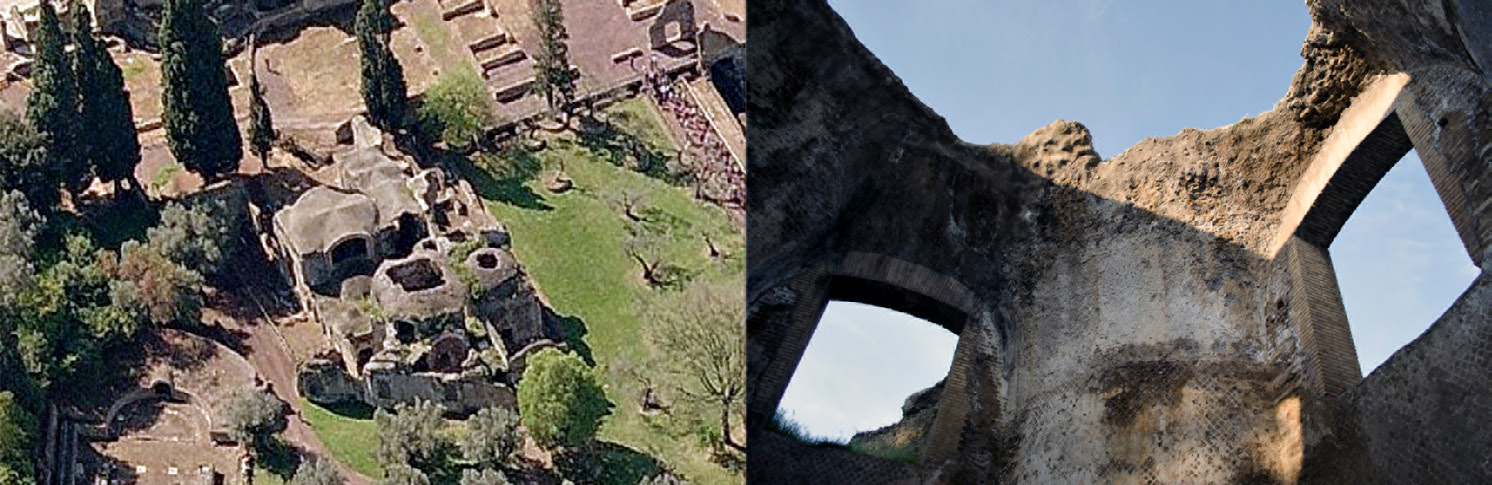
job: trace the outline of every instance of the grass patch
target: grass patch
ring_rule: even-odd
[[[915,465],[920,463],[920,457],[919,446],[914,443],[906,443],[901,445],[889,446],[876,446],[853,443],[849,445],[849,449],[855,452],[902,462]]]
[[[123,80],[127,83],[138,79],[147,73],[147,67],[143,62],[139,62],[132,59],[128,59],[120,65]]]
[[[164,188],[174,177],[185,168],[174,160],[167,165],[159,169],[151,178],[149,182],[152,192],[158,192]]]
[[[254,483],[257,485],[285,485],[288,481],[263,468],[256,466],[254,472]]]
[[[414,27],[418,36],[433,53],[444,52],[449,44],[449,33],[440,19],[430,15],[425,11],[414,17]]]
[[[379,441],[377,427],[372,418],[372,409],[366,406],[339,406],[329,409],[302,399],[301,406],[303,417],[311,427],[336,460],[346,464],[358,472],[368,477],[376,479],[383,476],[383,471],[376,458],[376,451]]]
[[[149,202],[132,195],[126,195],[104,202],[96,207],[91,207],[85,211],[83,219],[95,242],[105,248],[116,249],[127,240],[145,240],[148,229],[159,223],[159,213],[156,207]]]
[[[669,139],[656,110],[646,97],[634,97],[608,108],[605,121],[587,119],[583,125],[578,140],[590,153],[592,157],[645,173],[652,177],[678,184],[687,182],[689,177],[680,163],[678,151]]]
[[[784,411],[779,409],[767,425],[767,430],[787,437],[806,445],[844,448],[855,452],[916,465],[920,463],[920,446],[915,443],[906,443],[899,445],[887,445],[883,443],[872,444],[853,441],[847,443],[832,439],[812,435],[803,425],[790,417]]]
[[[659,250],[667,261],[697,273],[695,277],[724,281],[744,287],[744,240],[721,208],[694,200],[688,190],[615,165],[583,146],[579,140],[566,136],[552,141],[545,150],[531,154],[492,155],[484,163],[499,166],[538,164],[526,168],[524,175],[556,169],[560,164],[575,183],[575,189],[560,195],[550,194],[542,188],[541,177],[486,177],[486,181],[508,180],[513,187],[482,187],[474,180],[477,191],[489,199],[489,208],[512,232],[514,252],[559,314],[569,319],[567,333],[582,335],[603,372],[609,398],[618,404],[600,431],[600,438],[659,459],[696,483],[742,483],[743,477],[712,462],[710,449],[689,438],[689,427],[667,422],[668,416],[648,417],[638,411],[638,400],[649,381],[657,388],[671,377],[646,373],[651,351],[641,340],[644,323],[639,315],[638,302],[652,293],[641,279],[641,268],[622,251],[629,224],[619,207],[611,203],[625,193],[642,194],[642,206],[663,220]],[[711,260],[703,240],[707,235],[727,254],[725,260]],[[515,187],[528,197],[514,201],[492,196],[510,195]],[[531,156],[529,161],[513,160],[514,156]]]
[[[786,414],[783,410],[779,409],[765,428],[769,431],[774,432],[793,439],[804,444],[816,446],[823,446],[846,447],[845,443],[832,439],[815,436],[808,432],[804,426]]]
[[[611,120],[619,129],[636,137],[651,148],[661,151],[670,149],[673,145],[668,136],[665,128],[661,123],[656,110],[646,97],[639,96],[618,103],[608,109],[607,113],[611,115]]]
[[[426,8],[421,4],[412,4],[410,12],[411,23],[416,35],[425,46],[425,51],[436,64],[442,73],[470,70],[475,73],[476,67],[472,58],[465,47],[453,41],[453,35],[447,23],[442,18],[438,7],[434,9]]]

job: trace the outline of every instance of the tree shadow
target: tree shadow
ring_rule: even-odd
[[[557,454],[554,459],[554,466],[565,478],[576,483],[592,483],[610,485],[635,485],[643,479],[656,475],[662,468],[661,461],[640,451],[616,443],[597,441],[588,447],[566,450]]]
[[[99,248],[116,249],[125,242],[131,240],[144,240],[148,229],[159,223],[159,206],[145,198],[127,194],[119,197],[86,197],[76,200],[77,214],[61,211],[47,214],[52,223],[47,225],[57,228],[50,235],[60,242],[67,234],[79,231],[86,233]],[[46,244],[49,234],[44,234],[38,239],[38,244]]]
[[[527,183],[537,178],[542,166],[541,162],[531,153],[521,150],[509,150],[501,154],[487,155],[500,157],[509,162],[506,167],[494,167],[490,161],[474,160],[470,157],[460,156],[449,156],[447,161],[461,176],[469,182],[479,197],[525,209],[547,211],[553,209],[540,194],[534,192]]]
[[[710,462],[711,462],[727,470],[738,473],[744,472],[746,468],[746,453],[741,451],[726,447],[720,446],[710,452]]]
[[[651,146],[640,137],[626,130],[616,122],[586,116],[582,121],[577,138],[581,146],[616,166],[630,169],[670,184],[680,186],[688,184],[691,179],[687,172],[671,170],[669,166],[670,155],[661,150]],[[611,116],[624,116],[620,112]]]
[[[252,352],[252,346],[247,341],[250,332],[240,329],[230,329],[219,324],[203,324],[190,330],[191,332],[223,345],[238,354],[247,355]]]
[[[257,451],[258,466],[268,472],[278,477],[287,483],[305,458],[306,450],[287,442],[280,437],[276,436],[269,438],[266,442],[259,445]]]
[[[266,167],[263,172],[243,177],[244,184],[249,197],[249,203],[260,208],[258,227],[272,227],[272,216],[284,207],[291,204],[303,193],[320,184],[300,170],[283,167]]]
[[[176,369],[187,371],[199,369],[217,355],[218,348],[206,340],[186,338],[173,338],[168,342],[161,332],[142,332],[138,344],[145,349],[145,363],[162,362]]]
[[[307,16],[300,22],[282,22],[267,29],[262,29],[256,33],[258,44],[262,46],[271,43],[290,43],[297,39],[309,27],[332,27],[349,36],[355,35],[354,28],[357,4],[347,6],[322,10]],[[280,13],[278,9],[265,13],[269,15]],[[292,2],[288,2],[282,8],[294,8],[289,6]],[[249,32],[240,32],[236,35],[245,35]]]
[[[595,367],[596,363],[592,350],[584,338],[588,333],[588,328],[584,321],[576,316],[560,316],[551,309],[546,307],[543,310],[543,317],[546,323],[552,330],[557,330],[558,335],[563,335],[566,343],[572,351],[576,352],[588,365]]]
[[[365,403],[353,401],[339,401],[341,402],[324,404],[316,403],[317,406],[333,414],[350,419],[363,420],[372,420],[376,409],[372,406]]]
[[[164,414],[168,403],[164,398],[151,396],[126,405],[121,408],[116,417],[112,422],[105,423],[116,436],[124,436],[144,431],[156,425]]]
[[[103,349],[97,372],[90,374],[90,379],[83,385],[64,386],[53,391],[53,401],[64,407],[99,419],[103,418],[102,412],[112,404],[115,399],[139,387],[138,382],[143,368],[152,355],[142,343],[151,336],[152,332],[142,332],[133,338],[118,342]]]
[[[78,446],[78,461],[89,471],[91,476],[95,476],[107,480],[103,483],[118,483],[122,484],[137,483],[139,478],[134,466],[117,458],[101,454],[91,446]]]

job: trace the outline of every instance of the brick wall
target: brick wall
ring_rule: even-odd
[[[1332,467],[1341,473],[1387,483],[1492,483],[1492,435],[1486,428],[1492,421],[1492,273],[1484,271],[1462,297],[1421,336],[1401,349],[1362,382],[1330,402],[1355,421],[1338,424],[1337,432],[1345,436],[1363,436],[1372,470],[1355,467]]]

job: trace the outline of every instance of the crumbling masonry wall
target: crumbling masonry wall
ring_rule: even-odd
[[[771,452],[750,454],[749,480],[767,483],[863,483],[862,470],[885,469],[905,483],[1091,482],[1472,483],[1492,480],[1492,345],[1488,344],[1492,292],[1486,272],[1429,330],[1366,378],[1361,375],[1327,246],[1368,191],[1411,147],[1420,154],[1470,257],[1481,268],[1492,255],[1492,25],[1492,6],[1469,0],[1409,5],[1385,1],[1308,1],[1314,24],[1300,52],[1305,61],[1275,109],[1228,126],[1145,140],[1106,161],[1093,151],[1087,128],[1061,119],[1012,144],[974,145],[958,141],[941,118],[915,99],[821,0],[751,2],[748,156],[748,431]],[[934,424],[916,469],[806,449],[765,429],[829,299],[849,299],[907,311],[946,326],[962,336]]]

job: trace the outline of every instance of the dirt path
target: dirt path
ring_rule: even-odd
[[[263,318],[254,318],[246,323],[243,328],[248,334],[244,342],[253,350],[246,355],[249,361],[271,385],[276,395],[291,406],[292,413],[288,420],[288,426],[282,436],[290,443],[308,452],[327,459],[332,459],[332,455],[309,426],[302,418],[301,400],[295,380],[296,365],[287,344],[273,323]],[[374,481],[333,458],[348,485],[371,485]]]

